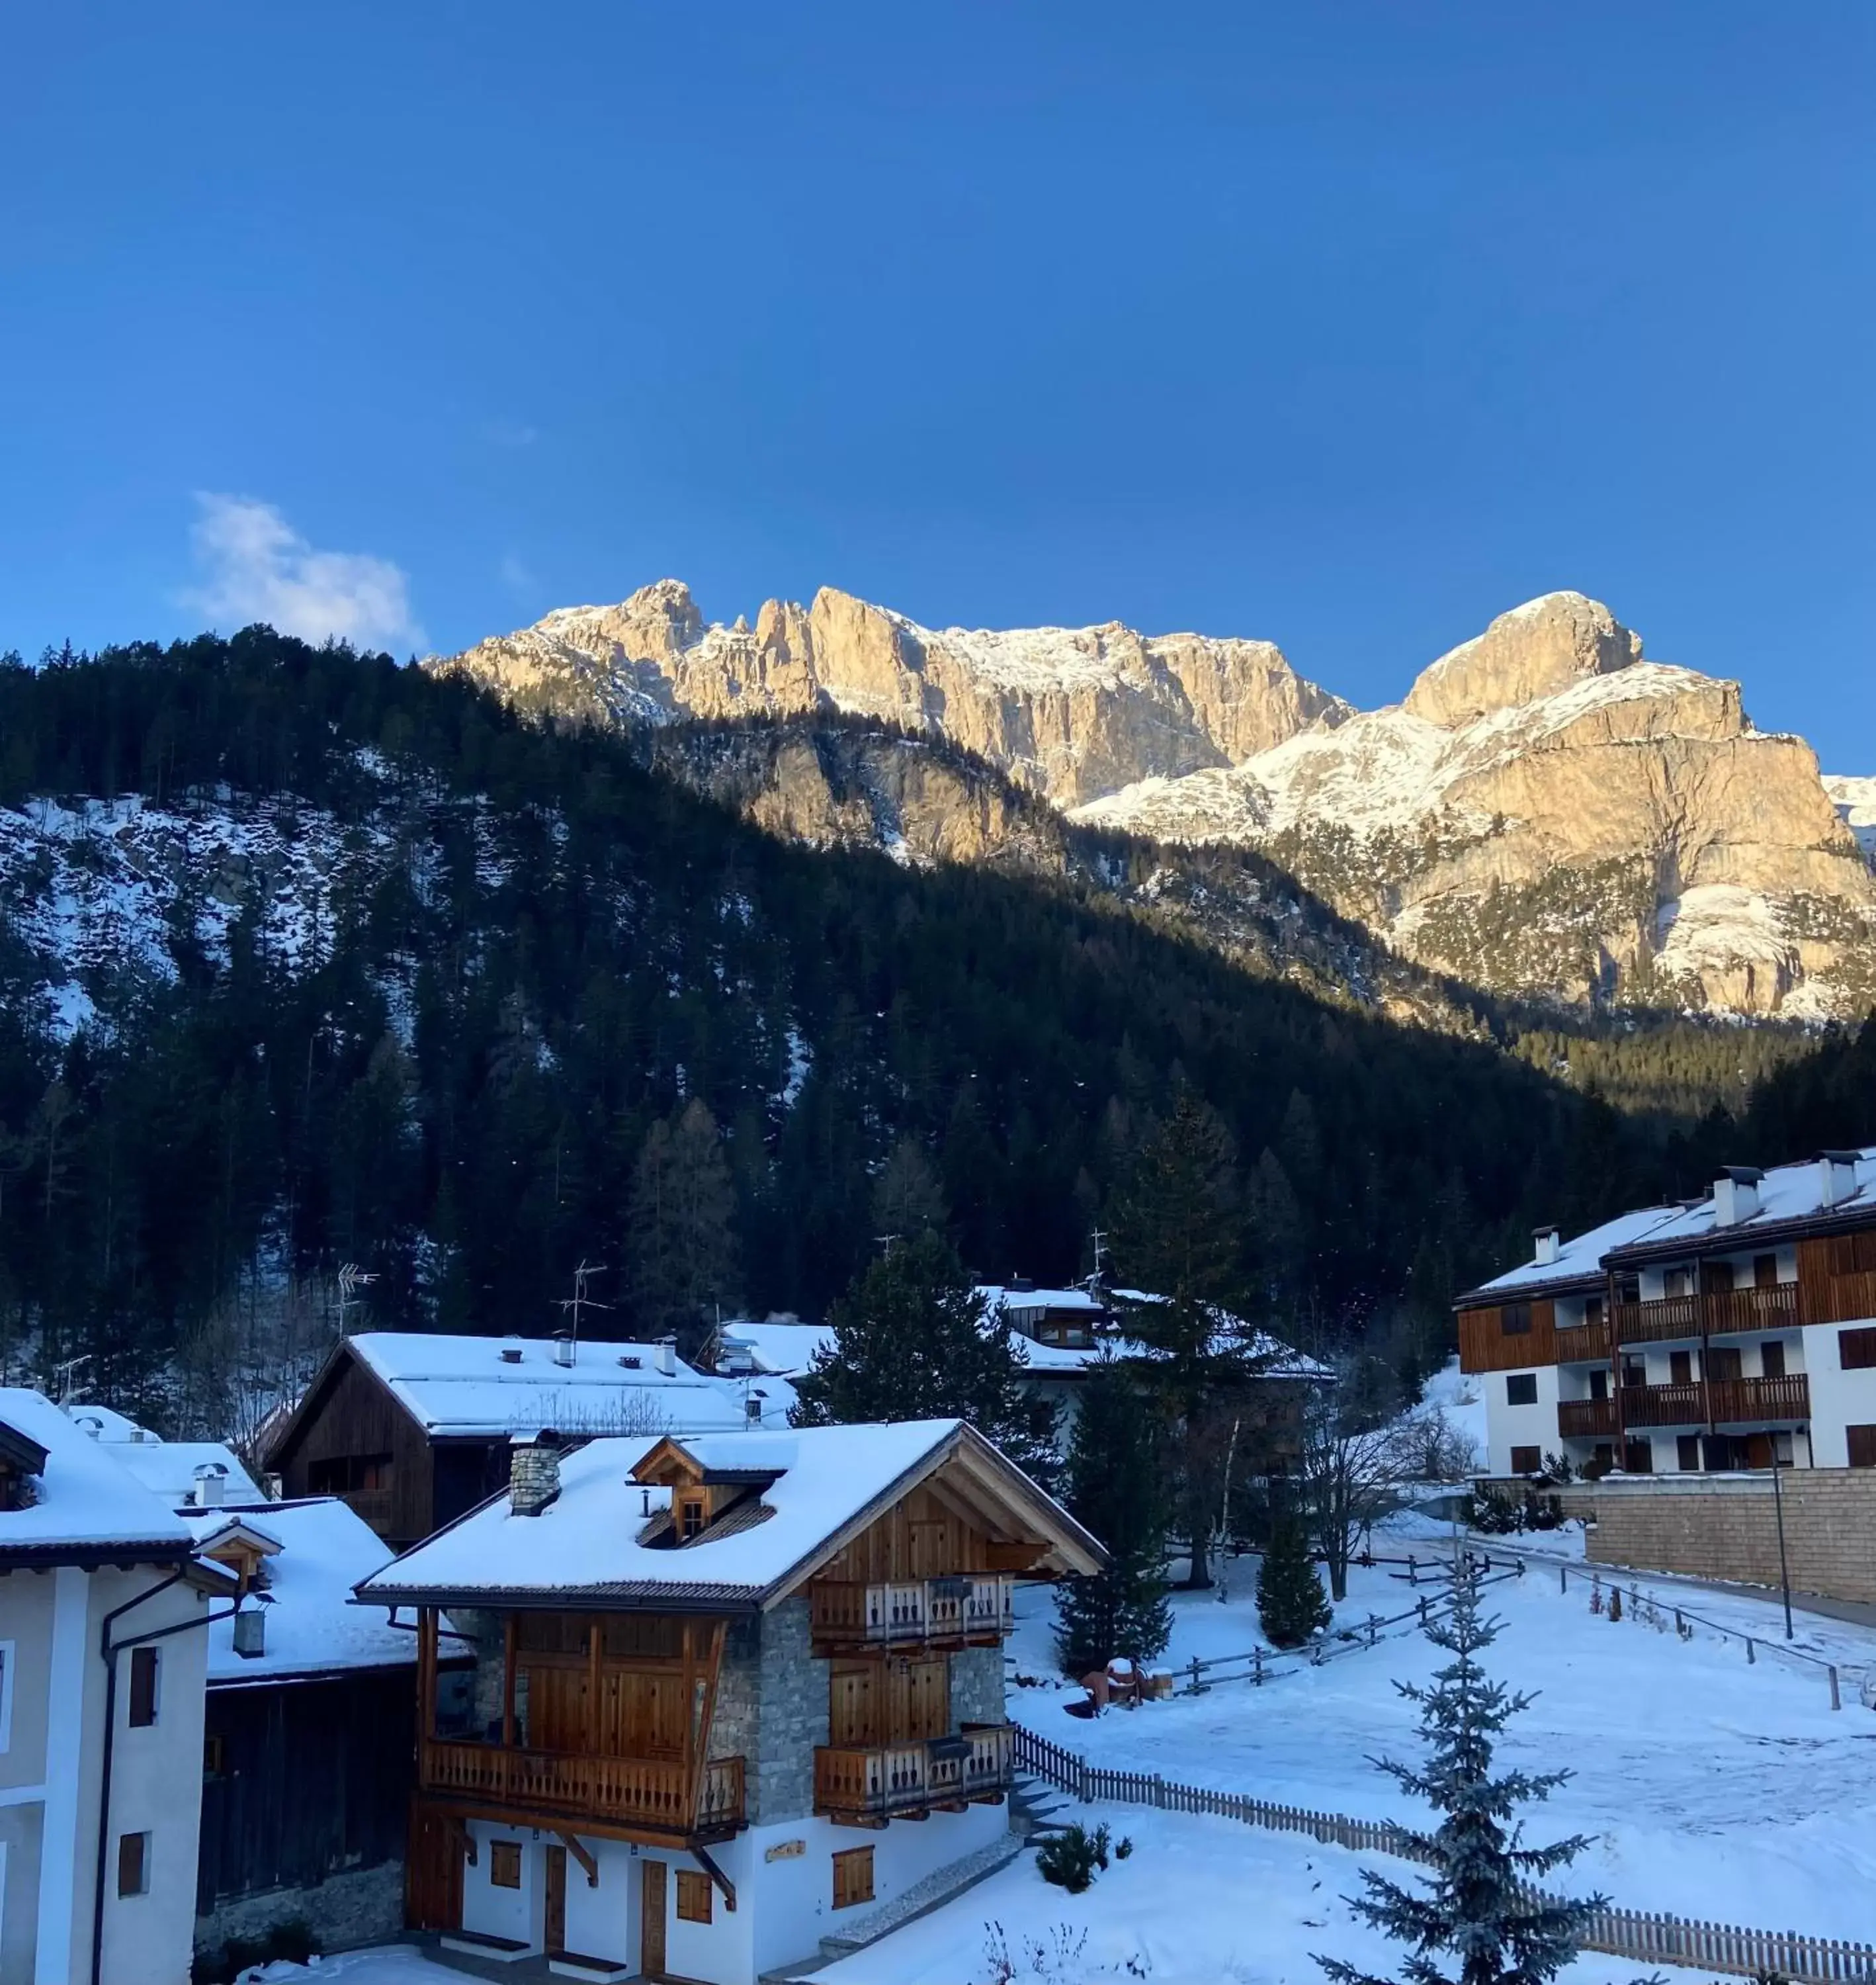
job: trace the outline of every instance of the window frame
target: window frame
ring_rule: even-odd
[[[834,1852],[832,1857],[832,1908],[840,1909],[873,1902],[875,1894],[874,1849],[870,1846]],[[843,1893],[844,1871],[864,1869],[864,1893]]]
[[[1499,1314],[1501,1337],[1529,1335],[1533,1329],[1532,1305],[1527,1301],[1507,1303],[1501,1306]]]
[[[522,1847],[519,1842],[498,1839],[489,1842],[488,1885],[493,1887],[519,1891],[523,1886]]]
[[[1876,1423],[1847,1424],[1845,1429],[1847,1465],[1851,1468],[1876,1468]]]
[[[1508,1406],[1534,1406],[1538,1403],[1538,1388],[1537,1375],[1535,1372],[1507,1373],[1505,1379],[1506,1403]],[[1528,1388],[1528,1392],[1519,1394],[1513,1388]]]
[[[680,1541],[686,1543],[693,1540],[707,1528],[709,1519],[706,1501],[703,1496],[686,1495],[680,1498],[679,1507],[679,1532]]]
[[[1542,1472],[1542,1464],[1541,1444],[1514,1444],[1510,1449],[1510,1473],[1515,1476],[1536,1475]],[[1532,1457],[1527,1463],[1521,1466],[1519,1459],[1520,1456]]]
[[[700,1870],[681,1868],[676,1869],[675,1914],[677,1920],[707,1926],[713,1921],[713,1884],[709,1876]]]
[[[1876,1328],[1867,1326],[1839,1328],[1837,1335],[1840,1369],[1847,1371],[1876,1369]],[[1851,1356],[1853,1349],[1858,1355]]]

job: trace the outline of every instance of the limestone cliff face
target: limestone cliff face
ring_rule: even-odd
[[[761,606],[754,625],[706,626],[686,588],[667,579],[614,606],[569,610],[433,666],[467,673],[525,709],[629,723],[797,714],[822,707],[941,733],[1057,804],[1070,807],[1142,779],[1235,763],[1316,724],[1341,721],[1349,707],[1298,676],[1272,643],[1181,634],[1149,637],[1116,623],[1076,630],[934,630],[834,589],[821,589],[809,606],[772,600]]]
[[[1424,669],[1401,705],[1360,714],[1299,675],[1272,643],[1189,635],[1147,636],[1121,625],[1007,630],[932,630],[844,593],[824,588],[809,604],[769,600],[750,623],[707,624],[683,585],[665,580],[613,606],[572,609],[431,667],[466,673],[521,707],[659,733],[686,720],[784,719],[837,711],[949,741],[1081,824],[1161,840],[1264,849],[1322,898],[1422,964],[1492,988],[1573,1000],[1627,998],[1792,1016],[1854,1012],[1876,995],[1876,880],[1841,794],[1827,791],[1808,744],[1753,727],[1736,684],[1643,660],[1641,638],[1584,594],[1555,593],[1513,610]],[[871,753],[864,776],[830,777],[828,760],[797,737],[753,776],[746,761],[734,769],[734,802],[777,832],[814,842],[864,840],[916,861],[1041,861],[1035,814],[923,752],[888,747]]]

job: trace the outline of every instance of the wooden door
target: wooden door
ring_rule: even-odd
[[[464,1834],[459,1822],[435,1811],[414,1806],[410,1822],[406,1876],[407,1926],[412,1929],[448,1932],[461,1929],[462,1913]]]
[[[642,1904],[641,1971],[646,1980],[660,1980],[664,1977],[666,1963],[666,1869],[663,1862],[648,1859],[643,1862]]]
[[[1717,1380],[1737,1379],[1743,1376],[1741,1351],[1737,1346],[1708,1347],[1703,1361],[1706,1377]]]
[[[563,1952],[565,1947],[567,1850],[561,1845],[547,1846],[545,1866],[544,1941],[546,1951],[550,1956]]]
[[[896,1665],[891,1679],[891,1708],[886,1737],[888,1741],[915,1741],[946,1735],[949,1731],[948,1662],[943,1658],[906,1662]]]
[[[881,1741],[879,1685],[881,1670],[877,1663],[837,1664],[831,1671],[830,1680],[830,1744],[835,1746],[867,1746]]]
[[[586,1750],[586,1698],[587,1679],[583,1671],[556,1664],[529,1663],[523,1666],[527,1681],[526,1741],[530,1748],[555,1752],[577,1754]]]

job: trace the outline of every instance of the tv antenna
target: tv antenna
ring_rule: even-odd
[[[1106,1232],[1097,1226],[1092,1231],[1093,1265],[1092,1271],[1086,1281],[1085,1285],[1091,1295],[1097,1295],[1104,1276],[1106,1244],[1109,1237]]]
[[[592,1265],[582,1258],[574,1271],[574,1292],[571,1297],[558,1300],[558,1305],[569,1318],[572,1343],[576,1350],[579,1341],[581,1312],[584,1308],[606,1311],[612,1307],[599,1302],[588,1294],[589,1279],[609,1271],[604,1265]]]
[[[377,1273],[362,1271],[355,1263],[347,1262],[340,1267],[336,1280],[338,1295],[339,1327],[341,1338],[347,1335],[347,1311],[359,1307],[363,1299],[360,1291],[380,1279]]]

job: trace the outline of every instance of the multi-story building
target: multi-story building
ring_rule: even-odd
[[[190,1527],[49,1399],[33,1392],[0,1389],[0,1978],[11,1985],[183,1985],[190,1976],[203,1742],[207,1629],[233,1612],[237,1576],[197,1558]]]
[[[1876,1467],[1876,1148],[1837,1151],[1767,1171],[1730,1167],[1701,1200],[1636,1211],[1569,1240],[1540,1229],[1532,1260],[1457,1298],[1462,1369],[1484,1375],[1490,1476],[1535,1476],[1552,1456],[1634,1474],[1799,1467]]]
[[[509,1490],[360,1583],[361,1600],[415,1611],[418,1635],[418,1743],[408,1888],[412,1927],[440,1933],[444,1949],[506,1960],[543,1953],[558,1972],[598,1979],[641,1975],[738,1985],[817,1952],[819,1942],[1006,1840],[1013,1738],[1005,1715],[1002,1643],[1012,1622],[1014,1579],[1095,1571],[1101,1547],[988,1443],[958,1420],[673,1438],[599,1438],[569,1453],[547,1438],[515,1447]],[[473,1650],[475,1668],[458,1682],[438,1670],[446,1644]]]

